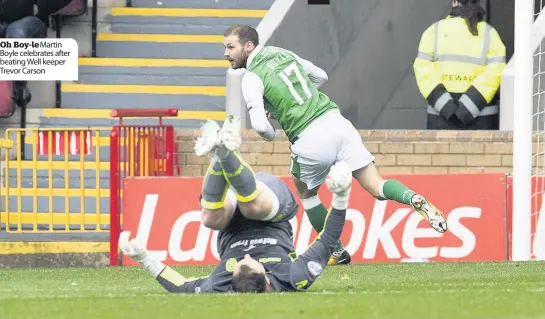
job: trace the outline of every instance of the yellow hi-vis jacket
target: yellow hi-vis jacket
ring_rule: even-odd
[[[480,21],[477,26],[478,32],[477,36],[472,35],[464,18],[450,16],[433,24],[423,33],[419,45],[418,54],[414,62],[414,70],[418,87],[421,93],[428,101],[428,114],[439,115],[448,121],[454,114],[465,124],[480,116],[484,116],[498,114],[498,105],[490,105],[500,85],[502,73],[506,65],[506,53],[505,46],[496,30],[486,22]]]

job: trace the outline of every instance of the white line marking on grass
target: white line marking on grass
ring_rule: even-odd
[[[12,289],[8,288],[0,288],[0,292],[43,292],[48,291],[46,292],[63,291],[96,291],[101,292],[105,289],[101,287],[90,287],[86,288],[81,286],[74,287],[70,287],[48,288],[16,288]],[[121,291],[125,291],[129,290],[136,291],[149,291],[153,289],[153,287],[133,286],[127,286],[129,287],[118,288],[114,287],[108,288],[108,290]]]
[[[419,293],[474,293],[497,292],[506,292],[510,293],[517,292],[545,293],[545,286],[540,288],[529,289],[512,289],[508,288],[496,289],[428,289]],[[308,292],[309,294],[324,295],[346,294],[353,295],[363,294],[364,295],[378,295],[401,294],[412,294],[414,291],[404,290],[397,290],[393,289],[391,290],[384,290],[362,291],[352,291],[354,290],[343,292],[345,291],[316,291]]]

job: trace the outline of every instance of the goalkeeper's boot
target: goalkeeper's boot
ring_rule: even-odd
[[[122,253],[136,262],[141,263],[147,256],[147,251],[142,243],[138,239],[134,238],[129,241],[130,235],[130,231],[124,231],[120,233],[119,242],[119,246]]]
[[[221,144],[219,136],[220,127],[215,121],[209,120],[201,126],[201,136],[197,138],[194,148],[195,154],[198,156],[205,156],[214,150],[217,146]]]
[[[328,263],[329,266],[338,265],[346,265],[350,264],[351,260],[351,256],[350,255],[344,248],[340,248],[332,253],[332,255],[329,260]]]
[[[425,218],[433,229],[440,233],[446,232],[447,228],[447,223],[445,218],[443,214],[433,205],[428,201],[421,195],[415,194],[411,199],[411,204],[413,208]]]
[[[219,137],[222,145],[230,151],[235,151],[240,147],[241,143],[241,138],[240,131],[241,127],[240,118],[232,115],[228,115],[224,122],[222,127],[219,133]]]

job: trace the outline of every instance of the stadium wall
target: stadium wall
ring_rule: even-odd
[[[393,1],[383,0],[355,1],[331,1],[330,6],[308,6],[306,0],[297,0],[274,33],[267,44],[286,48],[312,61],[327,71],[330,79],[321,90],[332,98],[340,107],[344,115],[359,129],[424,129],[426,121],[426,104],[417,87],[412,66],[423,31],[434,22],[446,16],[450,10],[451,2],[447,0],[421,0]],[[513,1],[499,0],[490,3],[490,23],[496,27],[506,45],[508,58],[513,54]],[[488,1],[480,1],[485,7]]]
[[[355,1],[332,1],[329,6],[309,6],[305,0],[297,0],[267,44],[288,48],[301,56],[314,62],[329,73],[329,81],[320,89],[332,98],[340,107],[344,115],[359,129],[421,129],[425,127],[426,116],[425,101],[421,96],[415,82],[412,66],[422,32],[435,21],[445,16],[450,9],[450,1],[422,0],[391,1],[385,0]]]
[[[440,174],[463,173],[500,173],[511,172],[512,166],[512,132],[488,131],[448,131],[414,130],[361,130],[361,135],[369,151],[375,155],[377,165],[381,174]],[[246,161],[257,171],[264,171],[279,175],[289,175],[289,168],[290,158],[289,143],[280,130],[274,142],[263,141],[256,133],[246,129],[243,136],[243,143],[240,149]],[[178,143],[178,166],[182,176],[203,176],[209,163],[207,158],[194,156],[193,151],[194,140],[200,132],[196,130],[177,130],[176,135]]]

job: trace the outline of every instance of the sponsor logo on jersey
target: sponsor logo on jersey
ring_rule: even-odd
[[[247,248],[241,249],[244,251],[249,251],[257,247],[257,245],[276,245],[277,243],[277,239],[266,237],[268,238],[264,238],[248,239],[240,240],[230,245],[230,248],[233,249],[241,246]]]

